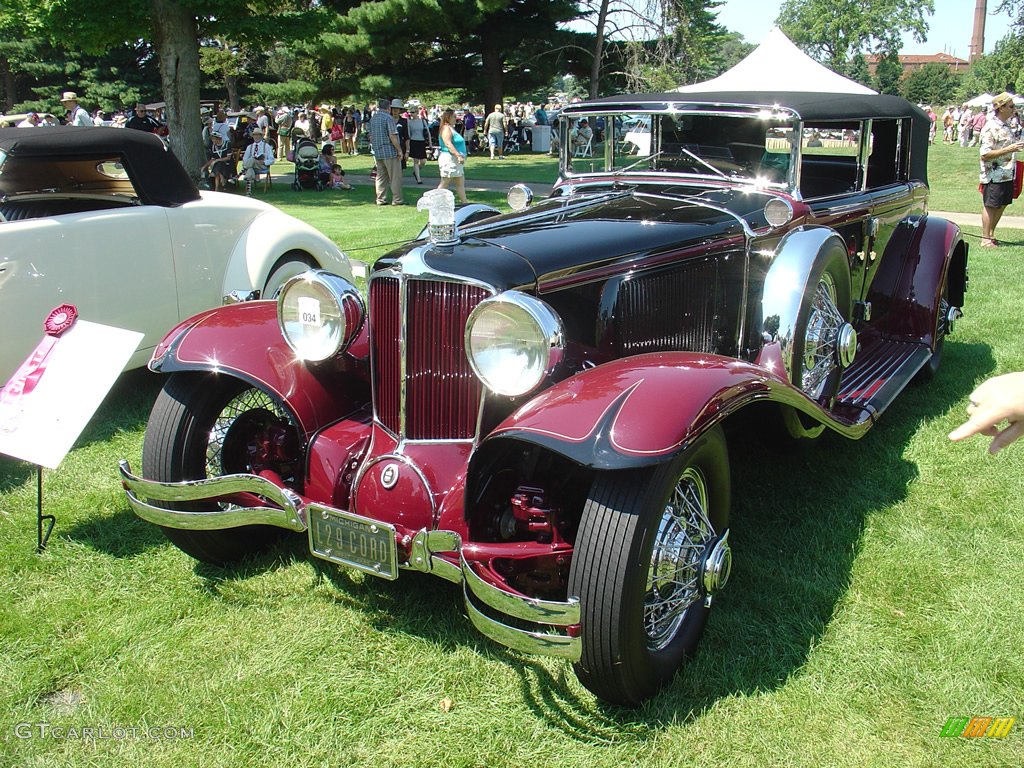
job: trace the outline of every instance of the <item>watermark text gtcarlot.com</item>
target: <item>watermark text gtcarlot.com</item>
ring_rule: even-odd
[[[88,741],[141,739],[158,740],[188,740],[194,738],[194,729],[190,727],[134,725],[120,726],[99,725],[95,726],[72,726],[52,724],[47,722],[22,722],[14,725],[14,734],[16,738],[24,740],[35,739],[72,740]]]

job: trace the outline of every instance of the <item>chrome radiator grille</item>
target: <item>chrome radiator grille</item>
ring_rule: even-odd
[[[482,386],[471,370],[464,349],[463,334],[467,318],[474,307],[489,294],[483,289],[465,284],[423,279],[380,277],[370,283],[370,324],[373,360],[373,396],[377,417],[384,426],[397,435],[409,439],[469,439],[474,436]]]

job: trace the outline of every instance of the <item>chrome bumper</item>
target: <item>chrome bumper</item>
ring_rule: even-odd
[[[507,647],[527,653],[557,657],[574,662],[580,659],[582,652],[581,639],[566,633],[580,625],[581,615],[578,598],[571,598],[566,602],[546,601],[509,592],[484,580],[462,553],[460,536],[450,531],[421,531],[413,538],[409,561],[403,568],[432,573],[455,583],[462,583],[465,609],[470,620],[477,630],[492,640]],[[497,616],[513,618],[520,623],[535,625],[536,630],[513,626]],[[459,566],[437,555],[458,552]]]
[[[307,527],[303,505],[298,495],[260,476],[245,474],[230,475],[208,479],[170,483],[149,480],[133,475],[127,461],[121,460],[119,466],[121,481],[132,509],[139,518],[163,527],[188,530],[217,530],[256,524],[276,526],[297,532],[305,531]],[[207,501],[239,493],[249,493],[263,497],[279,506],[239,507],[235,506],[203,511],[172,509],[156,506],[148,502],[184,502]]]
[[[466,612],[476,629],[495,642],[523,652],[578,661],[582,651],[581,638],[566,634],[581,623],[579,601],[575,597],[566,602],[545,601],[511,593],[484,580],[462,554],[460,537],[453,531],[423,531],[417,533],[409,545],[410,557],[400,568],[429,573],[462,585]],[[149,480],[133,475],[128,462],[121,460],[119,466],[122,484],[133,512],[142,519],[163,527],[188,530],[214,530],[257,524],[275,526],[298,532],[307,530],[306,506],[298,495],[260,476],[239,474],[201,480],[170,483]],[[240,493],[249,493],[266,499],[278,506],[230,507],[199,511],[165,508],[149,502],[165,503],[207,501]],[[535,630],[514,626],[492,614],[537,626]],[[438,555],[458,553],[459,564]]]

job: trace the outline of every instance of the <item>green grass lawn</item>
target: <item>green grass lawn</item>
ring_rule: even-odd
[[[404,573],[397,582],[377,581],[311,559],[300,536],[237,569],[218,569],[195,563],[128,510],[115,473],[118,458],[139,467],[143,430],[161,379],[144,371],[124,375],[59,470],[45,473],[45,504],[58,521],[47,552],[35,555],[35,471],[30,465],[0,457],[0,767],[281,768],[285,766],[579,766],[589,768],[632,766],[880,766],[1019,766],[1024,764],[1024,722],[1017,722],[1006,739],[940,738],[949,716],[1024,716],[1024,633],[1020,595],[1024,569],[1024,443],[990,458],[983,437],[952,445],[945,435],[962,420],[971,388],[993,373],[1024,369],[1020,287],[1024,280],[1024,245],[973,252],[966,316],[947,343],[943,367],[934,383],[908,388],[864,439],[853,442],[831,435],[789,448],[748,440],[734,442],[733,577],[716,603],[699,655],[664,693],[634,712],[604,705],[580,687],[567,664],[506,651],[476,633],[461,613],[459,589],[439,579]],[[376,209],[369,190],[299,194],[276,182],[268,200],[321,228],[359,259],[411,235],[426,221],[413,207]],[[936,147],[931,171],[934,209],[974,210],[967,149]],[[492,164],[513,176],[546,172],[540,158],[518,157]]]

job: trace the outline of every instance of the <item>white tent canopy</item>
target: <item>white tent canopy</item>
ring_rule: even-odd
[[[965,102],[968,106],[977,107],[986,107],[990,105],[993,97],[993,95],[986,92],[971,99]]]
[[[710,80],[676,88],[676,92],[761,91],[872,94],[877,92],[834,72],[810,58],[792,43],[778,27],[773,27],[755,50],[729,70],[717,77]]]

